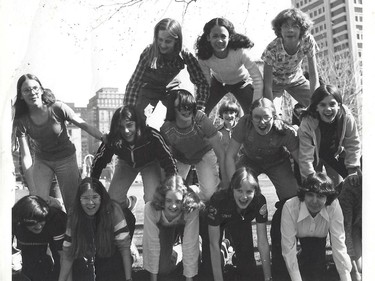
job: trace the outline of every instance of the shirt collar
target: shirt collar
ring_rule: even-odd
[[[306,202],[301,202],[298,219],[297,222],[299,222],[303,220],[309,216],[311,216],[309,212],[305,203]],[[327,221],[329,221],[329,217],[326,206],[316,215],[319,215]]]

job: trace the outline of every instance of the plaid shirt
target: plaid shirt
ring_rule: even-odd
[[[135,105],[141,88],[147,85],[151,85],[157,88],[166,87],[177,75],[184,67],[185,63],[189,73],[191,82],[196,86],[196,100],[198,109],[204,110],[206,101],[207,101],[209,94],[209,85],[194,55],[185,48],[182,49],[179,55],[174,58],[170,61],[165,61],[161,60],[156,63],[156,68],[150,67],[149,60],[151,53],[151,44],[142,52],[137,66],[128,84],[127,83],[124,99],[124,105]],[[156,75],[153,76],[153,72],[165,79],[162,81],[155,79]],[[170,71],[165,71],[166,68]]]

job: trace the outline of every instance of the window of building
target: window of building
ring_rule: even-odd
[[[362,0],[359,0],[358,3],[361,4],[362,4]]]
[[[299,8],[299,3],[296,3],[296,7]]]
[[[317,16],[317,11],[315,9],[314,14],[314,16]]]
[[[362,57],[362,53],[360,52],[358,52],[358,56],[361,57]]]

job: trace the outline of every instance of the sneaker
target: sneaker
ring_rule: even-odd
[[[128,208],[131,212],[132,211],[134,210],[137,204],[137,202],[138,200],[136,196],[132,195],[128,197],[128,203],[129,201]]]
[[[229,258],[229,254],[228,249],[230,245],[230,243],[228,239],[223,239],[223,240],[221,244],[221,258],[222,264],[223,266],[228,263]]]

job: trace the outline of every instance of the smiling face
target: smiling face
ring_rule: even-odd
[[[171,221],[177,217],[181,214],[183,205],[182,206],[183,196],[182,192],[178,191],[173,191],[171,190],[166,193],[164,207],[164,214],[169,221]]]
[[[305,196],[304,197],[304,201],[308,210],[313,217],[317,214],[323,209],[325,205],[327,200],[327,196],[313,192],[306,192]]]
[[[40,234],[42,231],[46,223],[46,221],[40,221],[35,224],[28,226],[25,227],[31,232],[35,234]]]
[[[247,208],[253,199],[255,195],[255,189],[253,185],[247,180],[242,180],[241,183],[240,188],[236,189],[233,189],[233,193],[235,202],[236,202],[237,206],[240,210],[243,210]]]
[[[158,33],[157,42],[160,53],[164,55],[168,55],[173,53],[175,49],[176,43],[176,39],[170,35],[168,31],[164,30],[159,30]]]
[[[179,98],[176,98],[175,102],[174,103],[174,108],[176,117],[176,121],[188,122],[188,123],[192,122],[193,112],[193,107],[191,106],[180,106]]]
[[[26,103],[29,106],[38,106],[42,105],[42,98],[41,100],[42,90],[40,84],[35,80],[30,79],[26,79],[22,84],[21,89],[22,98]]]
[[[237,113],[234,111],[224,111],[222,115],[224,122],[226,128],[231,128],[235,125],[237,116]]]
[[[133,143],[135,139],[136,133],[136,122],[125,119],[120,121],[120,132],[122,137],[129,143]]]
[[[332,123],[335,119],[339,111],[340,107],[340,105],[332,95],[329,95],[319,102],[316,109],[319,114],[321,120],[327,123]]]
[[[289,41],[287,42],[295,41],[297,41],[296,42],[300,40],[301,29],[297,22],[296,22],[291,19],[289,19],[281,25],[281,34],[284,41]]]
[[[210,34],[208,35],[207,39],[210,43],[213,49],[214,54],[219,57],[225,57],[227,54],[227,47],[229,43],[229,33],[227,29],[223,26],[221,26],[215,25],[211,30]]]
[[[100,207],[101,201],[101,196],[96,192],[92,189],[88,189],[83,193],[82,194],[80,198],[80,201],[82,208],[87,215],[92,216],[96,214]]]
[[[252,122],[255,129],[258,134],[263,135],[267,135],[270,131],[272,129],[273,123],[273,117],[272,110],[269,108],[257,107],[252,110]]]

